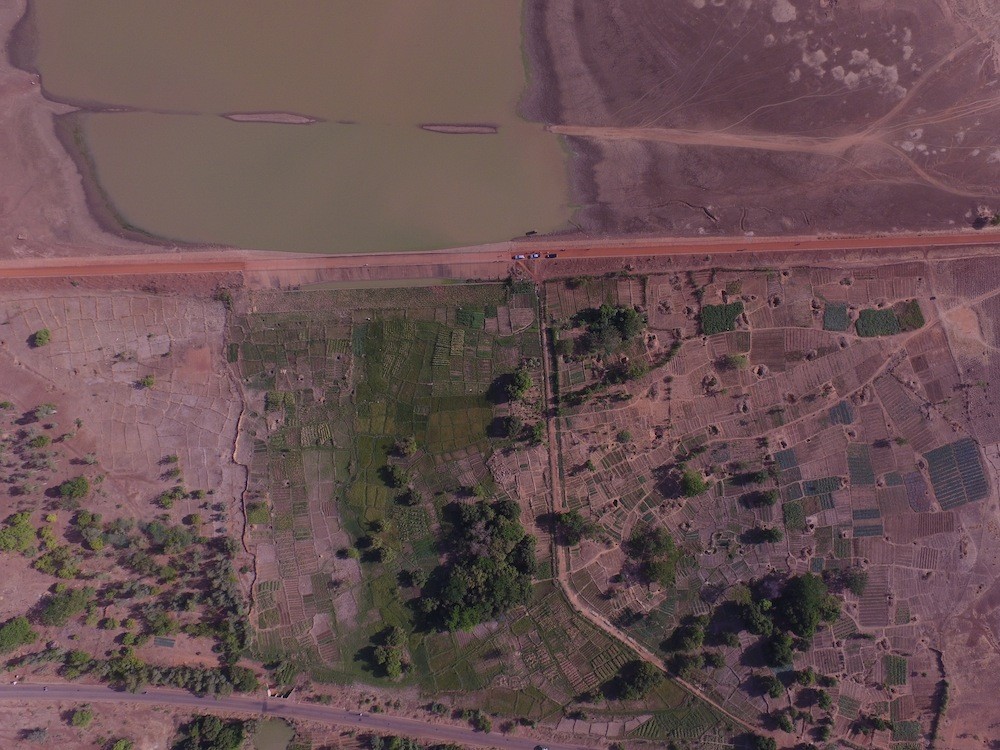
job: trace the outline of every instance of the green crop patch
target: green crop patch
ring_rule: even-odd
[[[900,322],[895,312],[891,309],[867,309],[860,311],[856,326],[857,334],[862,337],[874,337],[895,335],[901,332]]]
[[[701,330],[704,335],[712,335],[734,330],[736,321],[745,309],[742,301],[720,305],[711,305],[707,304],[702,306],[700,317]]]
[[[824,307],[823,324],[824,330],[839,332],[846,331],[850,323],[846,303],[829,303]]]
[[[948,510],[970,502],[979,501],[988,495],[988,484],[981,461],[977,444],[972,438],[966,438],[943,446],[924,454],[928,467],[935,496],[943,509]]]
[[[907,683],[908,664],[905,657],[889,654],[884,656],[883,661],[883,667],[886,685],[903,685]]]

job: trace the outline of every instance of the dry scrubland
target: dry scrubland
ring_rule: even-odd
[[[754,742],[747,726],[785,746],[834,738],[900,750],[934,741],[936,747],[982,747],[994,664],[995,580],[1000,548],[993,469],[1000,440],[994,410],[1000,265],[982,258],[864,266],[678,270],[659,273],[427,288],[218,294],[216,299],[133,292],[6,293],[2,301],[3,441],[10,514],[0,534],[6,565],[3,620],[24,614],[35,637],[12,625],[4,634],[12,674],[106,680],[127,686],[163,682],[205,691],[253,688],[237,660],[280,689],[325,702],[326,683],[370,684],[368,705],[491,726],[638,746],[646,740],[702,748]],[[59,585],[98,592],[59,618]],[[675,679],[646,674],[622,639],[636,643]],[[94,720],[110,735],[117,720],[102,707]],[[55,738],[67,724],[39,718]]]

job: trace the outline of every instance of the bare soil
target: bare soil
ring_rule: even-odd
[[[533,61],[532,88],[522,104],[525,112],[566,136],[575,155],[574,180],[580,228],[595,232],[701,234],[883,231],[905,228],[949,228],[973,223],[981,205],[998,206],[998,100],[994,89],[1000,37],[995,12],[975,0],[894,0],[882,3],[769,0],[754,2],[619,0],[603,3],[556,0],[530,8],[526,18],[529,53]]]

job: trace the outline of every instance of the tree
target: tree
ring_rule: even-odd
[[[690,498],[696,497],[707,491],[708,486],[704,478],[701,473],[691,469],[685,469],[682,474],[681,481],[681,489],[684,496]]]
[[[7,620],[0,628],[0,653],[8,653],[20,647],[34,642],[38,635],[31,627],[27,617],[19,616]]]
[[[663,674],[658,668],[647,662],[638,660],[633,660],[623,665],[616,676],[602,688],[607,699],[636,700],[643,698],[662,681]]]
[[[777,742],[772,738],[759,735],[753,735],[751,742],[752,750],[777,750]]]
[[[558,514],[556,521],[558,539],[567,545],[572,546],[580,543],[582,539],[591,537],[596,532],[596,525],[585,517],[576,509]]]
[[[533,386],[533,381],[528,371],[524,368],[520,368],[513,376],[507,387],[507,394],[511,400],[521,400]]]
[[[32,347],[41,347],[50,343],[51,337],[51,333],[48,328],[38,329],[32,336],[31,341]]]
[[[779,698],[784,692],[784,686],[778,678],[772,675],[769,674],[758,677],[758,682],[761,690],[765,692],[773,699]]]
[[[793,641],[791,637],[784,633],[774,633],[764,644],[764,655],[768,665],[775,668],[786,666],[792,663],[793,655]]]
[[[246,738],[245,722],[241,720],[223,720],[216,716],[204,715],[196,715],[191,721],[181,727],[178,732],[178,738],[173,750],[237,750],[244,742]]]
[[[134,744],[132,740],[124,738],[121,738],[116,740],[110,745],[109,750],[133,750]]]
[[[808,572],[807,574],[793,577],[787,582],[777,603],[776,612],[783,626],[802,638],[809,638],[813,636],[820,621],[834,619],[839,613],[839,605],[828,593],[827,587],[820,578]]]
[[[58,490],[60,497],[64,499],[77,500],[84,498],[90,493],[90,484],[88,478],[81,475],[65,481],[59,485]]]

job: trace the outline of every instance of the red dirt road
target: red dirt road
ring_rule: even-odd
[[[81,258],[38,258],[0,262],[0,279],[29,279],[75,277],[296,271],[372,267],[443,266],[491,262],[509,264],[515,255],[546,254],[555,253],[558,260],[575,260],[685,255],[708,255],[749,253],[884,250],[1000,245],[1000,232],[967,230],[961,232],[822,237],[816,236],[714,238],[520,239],[498,246],[492,245],[481,248],[384,254],[326,255],[240,251],[219,252],[203,251]]]

